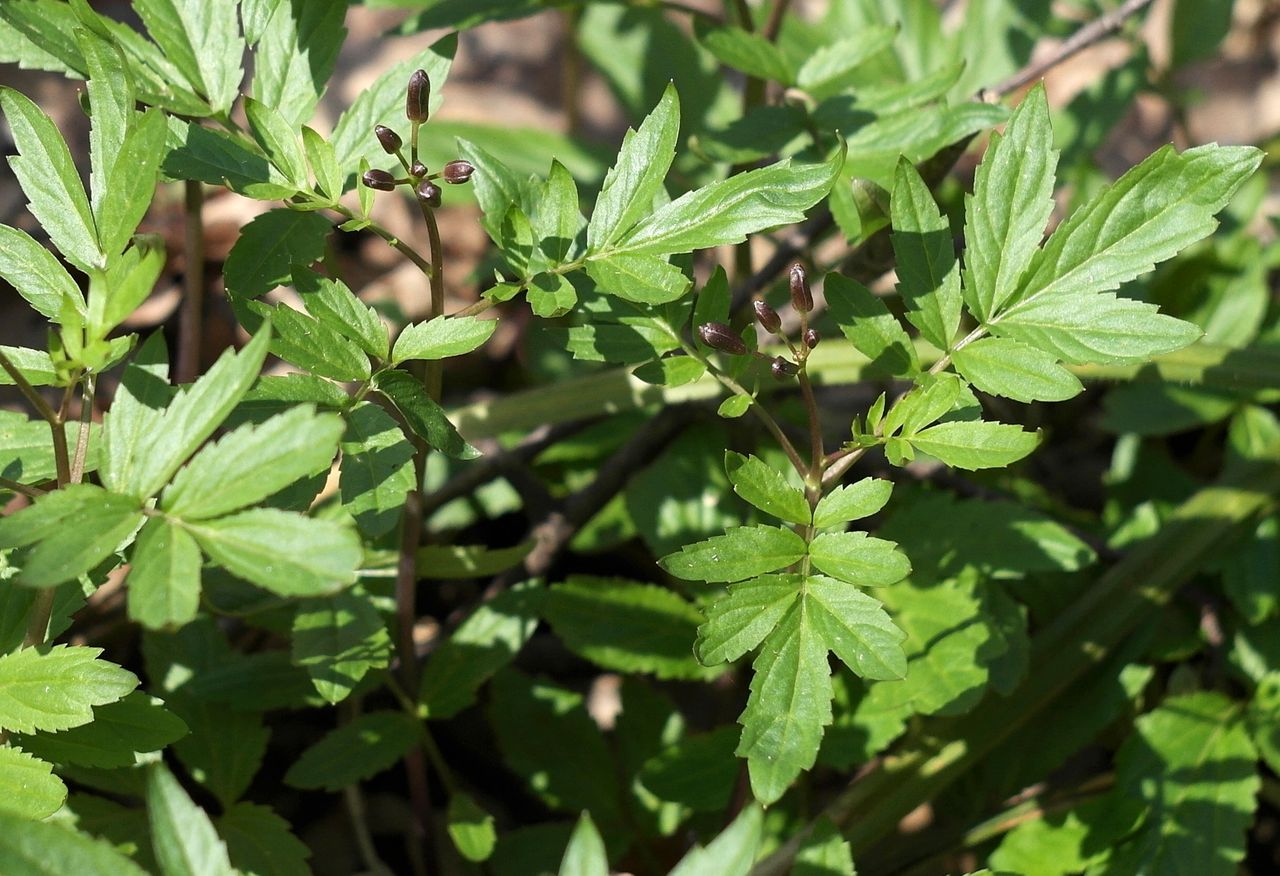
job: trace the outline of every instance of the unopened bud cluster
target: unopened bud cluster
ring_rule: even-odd
[[[458,159],[446,163],[440,171],[434,173],[418,158],[418,128],[429,119],[431,84],[427,73],[420,69],[411,74],[406,90],[406,117],[411,124],[410,155],[407,159],[403,153],[404,140],[394,129],[380,124],[375,126],[374,133],[383,150],[398,159],[407,176],[397,177],[387,170],[371,169],[362,174],[362,182],[366,187],[380,191],[390,191],[401,184],[410,187],[420,202],[431,208],[440,207],[442,200],[442,191],[436,180],[452,185],[466,184],[471,178],[475,169],[471,163]]]
[[[744,355],[749,353],[769,363],[770,371],[776,379],[783,380],[796,376],[800,371],[809,354],[821,341],[820,333],[808,326],[808,314],[813,310],[814,302],[804,267],[797,263],[790,268],[788,280],[792,305],[800,317],[800,337],[802,345],[798,346],[782,334],[782,320],[776,310],[759,296],[752,302],[756,320],[766,332],[780,337],[787,345],[794,360],[781,356],[770,357],[750,350],[740,336],[727,325],[717,322],[705,323],[698,327],[698,334],[703,343],[712,349],[731,355]]]

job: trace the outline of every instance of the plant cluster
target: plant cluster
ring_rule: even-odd
[[[0,5],[0,60],[84,80],[88,182],[52,117],[16,89],[0,87],[12,171],[34,223],[0,227],[0,275],[43,320],[45,346],[0,345],[1,379],[30,410],[0,418],[0,840],[0,874],[454,873],[671,876],[963,872],[1232,874],[1268,860],[1261,827],[1280,818],[1280,556],[1277,552],[1279,316],[1267,280],[1280,255],[1252,226],[1266,186],[1254,146],[1163,146],[1112,181],[1090,159],[1140,90],[1183,106],[1170,69],[1150,77],[1142,52],[1056,111],[1030,57],[1036,38],[1065,33],[1046,1],[967,0],[963,25],[949,30],[933,1],[832,0],[819,14],[737,0],[717,14],[679,3],[383,0],[417,10],[397,32],[454,31],[387,70],[323,132],[312,124],[345,40],[346,0],[132,0],[140,30],[77,0],[12,0]],[[607,152],[579,137],[455,123],[438,115],[461,32],[552,6],[569,26],[575,76],[589,63],[637,123]],[[221,189],[270,206],[242,227],[219,276],[244,341],[197,374],[206,314],[202,203]],[[169,269],[170,254],[147,220],[169,186],[185,191],[185,298],[173,362],[162,330],[141,335],[130,320]],[[424,319],[370,304],[343,258],[343,239],[377,237],[420,270]],[[481,294],[451,311],[443,273],[449,224],[476,217],[493,245],[476,272]],[[500,325],[522,325],[524,358],[490,365],[488,382],[519,390],[462,402],[460,357],[477,357]],[[1173,68],[1209,56],[1226,29],[1220,12],[1179,0],[1171,29]],[[1149,3],[1133,0],[1097,11],[1061,54],[1126,27]],[[411,203],[427,241],[425,253],[381,222],[374,195]],[[950,174],[974,142],[971,187]],[[899,831],[912,813],[927,816],[917,837]],[[1077,473],[1100,457],[1104,485]]]

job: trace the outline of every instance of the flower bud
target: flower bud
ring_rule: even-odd
[[[760,298],[756,298],[753,302],[756,317],[761,326],[771,334],[778,334],[781,327],[781,320],[776,311],[766,302]]]
[[[797,263],[792,265],[789,276],[790,292],[792,302],[795,309],[801,313],[809,313],[813,308],[813,299],[805,270],[801,264]]]
[[[371,169],[364,173],[362,179],[364,185],[370,188],[383,191],[390,191],[394,189],[395,185],[395,180],[391,173],[384,170],[376,169]]]
[[[446,183],[456,185],[468,182],[475,170],[474,166],[469,162],[460,159],[448,162],[442,170],[442,177]]]
[[[412,74],[408,83],[406,95],[406,117],[411,121],[420,123],[427,121],[429,114],[429,103],[431,87],[429,78],[425,70],[419,69]]]
[[[821,335],[813,329],[807,329],[803,336],[803,341],[806,347],[812,350],[817,346],[821,339]]]
[[[747,351],[746,343],[728,326],[718,322],[710,322],[699,326],[698,333],[703,343],[716,350],[733,355],[744,355]]]
[[[422,161],[414,161],[411,166],[410,171],[412,176],[419,178],[426,176],[428,172],[427,166]]]
[[[416,193],[419,200],[431,207],[435,208],[441,206],[441,188],[430,181],[424,180],[416,187]]]
[[[799,370],[797,365],[778,355],[773,361],[770,369],[774,378],[780,381],[795,376]]]
[[[383,125],[375,125],[375,134],[381,146],[386,153],[390,154],[394,154],[400,149],[403,144],[401,137],[393,130]]]

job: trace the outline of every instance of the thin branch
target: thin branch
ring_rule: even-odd
[[[74,455],[71,462],[70,473],[70,483],[80,483],[83,477],[89,442],[96,383],[96,379],[92,374],[85,377],[85,385],[82,400],[80,423]]]
[[[42,496],[48,492],[38,487],[20,483],[8,478],[0,477],[0,488],[21,494],[33,500]]]
[[[179,321],[179,339],[175,371],[176,381],[181,384],[193,382],[199,374],[203,328],[203,315],[206,286],[205,281],[205,242],[202,212],[203,200],[202,182],[189,180],[185,182],[184,217],[184,250],[185,256],[184,293]]]

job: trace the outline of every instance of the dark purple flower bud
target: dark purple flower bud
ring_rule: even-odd
[[[805,330],[803,337],[803,341],[806,347],[807,347],[811,350],[817,346],[821,339],[821,335],[816,331],[812,329]]]
[[[447,184],[462,184],[469,181],[475,169],[470,162],[460,159],[448,162],[442,170],[442,177]]]
[[[756,298],[753,302],[756,317],[761,326],[771,334],[778,334],[781,327],[781,320],[776,311],[766,302],[760,298]]]
[[[801,313],[809,313],[813,308],[813,299],[805,270],[801,264],[797,263],[792,265],[789,276],[790,292],[792,302],[795,309]]]
[[[390,154],[394,154],[400,149],[403,144],[401,137],[393,130],[383,125],[375,125],[375,134],[384,151]]]
[[[795,376],[798,372],[798,366],[780,356],[774,359],[771,365],[771,372],[774,378],[780,381]]]
[[[424,180],[416,187],[416,193],[419,200],[433,208],[440,207],[442,199],[441,198],[442,192],[439,186],[430,181]]]
[[[411,166],[410,172],[414,177],[419,178],[426,176],[428,172],[428,169],[426,165],[420,161],[414,161]]]
[[[390,191],[394,189],[395,185],[395,180],[391,173],[384,170],[376,169],[372,169],[365,172],[362,178],[364,185],[370,188],[383,191]]]
[[[727,325],[717,322],[709,322],[698,327],[698,334],[704,344],[713,349],[733,355],[742,355],[747,353],[747,347],[743,340]]]
[[[431,87],[429,78],[425,70],[419,69],[412,74],[407,87],[406,102],[406,115],[409,120],[420,123],[427,121],[429,114],[429,103]]]

